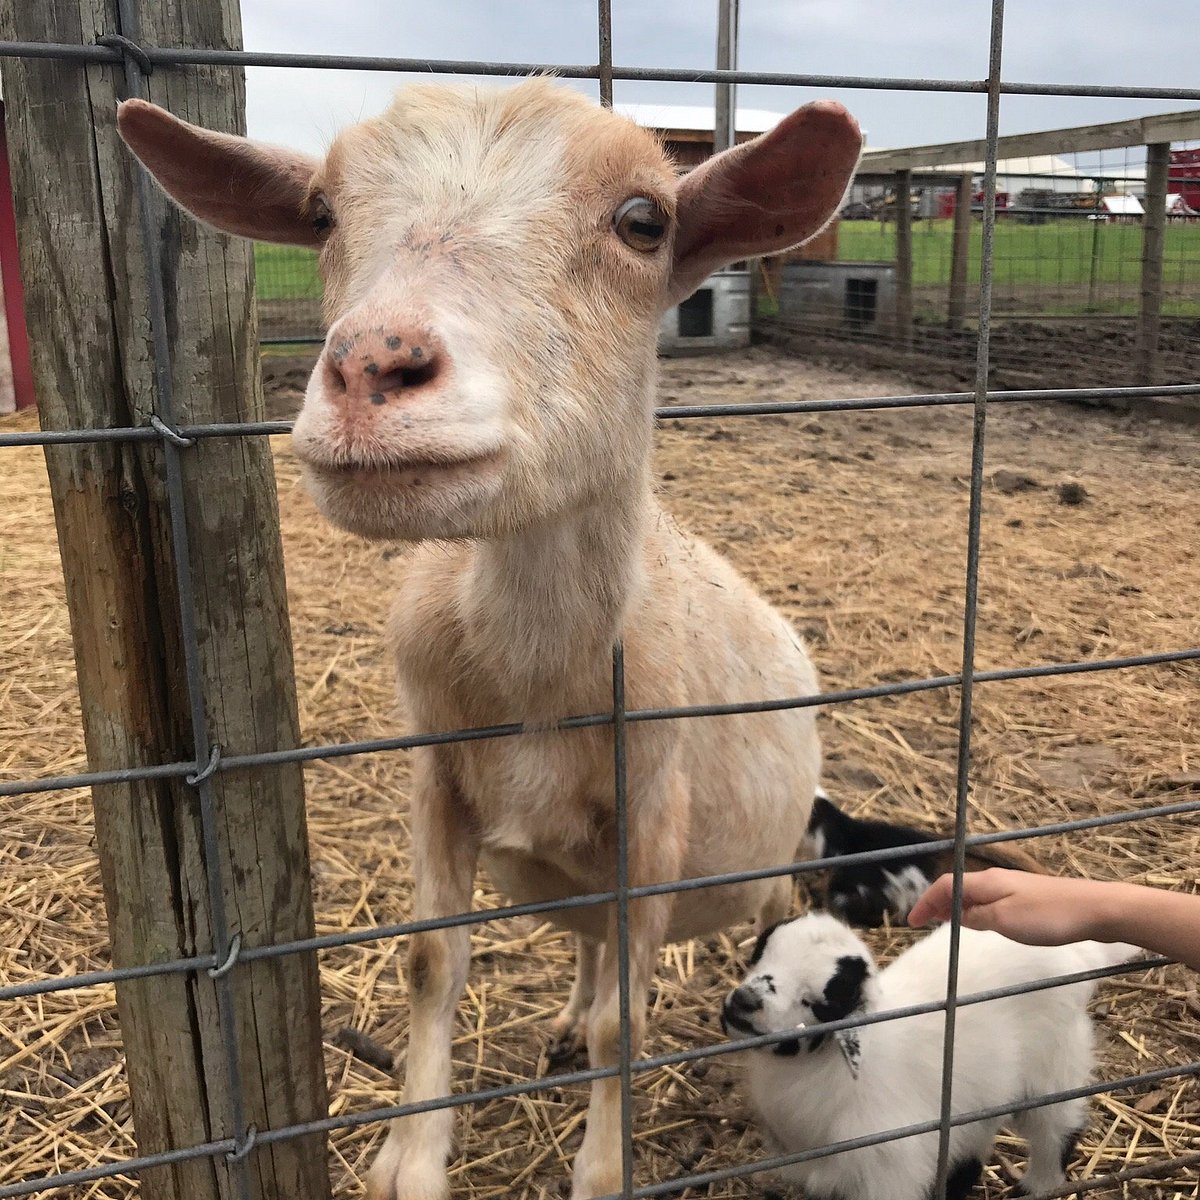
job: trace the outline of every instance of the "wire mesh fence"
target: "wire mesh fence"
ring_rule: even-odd
[[[1012,242],[1013,257],[1001,256],[1005,229],[1047,231],[1074,246],[1078,227],[1097,249],[1089,260],[1089,302],[1123,304],[1127,246],[1107,234],[1127,226],[1065,216],[1059,230],[1054,205],[1026,195],[1026,210],[1048,222],[1009,226],[997,207],[999,111],[1004,92],[1200,99],[1198,90],[1005,84],[1001,75],[1003,0],[993,0],[990,68],[987,80],[872,79],[616,68],[612,65],[610,15],[604,0],[599,6],[599,62],[594,66],[559,66],[560,76],[597,80],[602,100],[611,104],[614,79],[689,79],[985,93],[988,99],[987,152],[977,202],[981,217],[977,297],[969,334],[975,353],[972,391],[731,404],[672,405],[659,410],[660,420],[693,421],[966,406],[973,415],[960,670],[935,676],[871,683],[821,694],[669,709],[626,710],[623,648],[614,647],[612,709],[565,719],[560,729],[612,729],[618,850],[612,889],[586,896],[395,923],[246,948],[221,906],[222,881],[210,881],[212,947],[185,958],[35,979],[0,988],[0,1003],[151,976],[207,974],[217,984],[231,1106],[221,1135],[196,1144],[78,1170],[0,1181],[0,1199],[82,1186],[172,1163],[209,1158],[225,1164],[239,1196],[254,1194],[250,1162],[267,1147],[303,1136],[376,1124],[389,1118],[538,1093],[613,1077],[621,1081],[623,1196],[653,1196],[712,1184],[870,1144],[936,1131],[939,1136],[939,1190],[945,1190],[950,1129],[989,1114],[956,1111],[950,1086],[956,1011],[997,998],[997,991],[959,996],[955,962],[961,918],[961,881],[968,848],[1194,814],[1200,801],[1189,800],[981,835],[967,835],[975,686],[1179,664],[1178,688],[1193,687],[1197,647],[987,670],[976,669],[980,553],[983,542],[984,437],[992,404],[1200,395],[1200,384],[1181,377],[1169,385],[989,390],[995,300],[1009,287],[1016,290],[1030,260],[1045,265],[1044,244]],[[922,1009],[947,1012],[942,1102],[938,1120],[896,1126],[850,1142],[635,1185],[633,1079],[648,1072],[795,1037],[795,1031],[640,1057],[631,1051],[627,909],[636,899],[780,876],[803,876],[833,864],[822,860],[632,887],[628,873],[625,737],[629,728],[643,722],[707,719],[796,708],[828,708],[927,692],[958,696],[954,832],[939,845],[955,855],[955,889],[947,1002]],[[232,979],[249,962],[404,938],[419,932],[535,916],[602,903],[616,904],[621,947],[621,1054],[617,1065],[550,1073],[408,1105],[380,1105],[257,1130],[244,1118]],[[149,442],[163,454],[180,600],[179,626],[188,676],[194,755],[184,761],[0,781],[0,798],[140,779],[181,779],[196,793],[208,861],[215,865],[222,832],[211,784],[221,774],[397,752],[424,746],[526,735],[521,724],[292,747],[252,754],[229,754],[208,741],[207,697],[196,664],[202,630],[196,624],[180,459],[206,438],[263,437],[287,432],[287,422],[192,425],[183,419],[187,401],[174,405],[162,369],[156,416],[144,427],[0,433],[0,447]],[[545,64],[438,63],[145,46],[129,36],[112,35],[93,45],[0,44],[2,55],[122,66],[129,95],[139,95],[149,69],[182,70],[198,63],[232,69],[249,64],[508,75],[530,73]],[[266,338],[284,341],[303,336],[317,310],[319,283],[310,258],[262,251],[259,257],[259,296]],[[153,321],[153,350],[161,368],[169,356],[160,264],[149,220],[149,188],[143,176],[139,199]],[[1198,1060],[1110,1079],[1069,1093],[1080,1096],[1150,1085],[1200,1073]],[[1166,1170],[1181,1182],[1196,1154],[1097,1176],[1055,1193],[1066,1195]],[[915,1010],[900,1010],[808,1027],[803,1038],[914,1014]],[[1062,1101],[1065,1092],[1007,1102],[996,1114]],[[1194,298],[1185,251],[1179,250],[1180,304]],[[1094,979],[1162,965],[1154,961],[1089,973]],[[886,862],[904,851],[878,851],[837,861]],[[1043,981],[1038,987],[1064,986],[1079,976]],[[298,292],[309,309],[284,309]],[[930,262],[945,258],[930,248]]]
[[[1081,149],[1079,144],[1102,140],[1097,126],[1029,134],[1013,140],[1036,145],[1037,154],[1002,155],[997,164],[991,364],[993,385],[1121,383],[1135,385],[1192,378],[1200,351],[1200,328],[1196,323],[1200,219],[1188,202],[1192,139],[1177,139],[1165,146],[1169,167],[1165,195],[1148,184],[1147,146],[1134,144]],[[920,359],[951,377],[966,377],[972,357],[981,261],[982,162],[951,161],[957,148],[933,146],[906,151],[869,151],[835,233],[816,261],[794,261],[778,269],[758,301],[769,334],[786,337],[789,333],[836,352],[839,342],[873,355],[881,363]],[[1139,351],[1139,329],[1151,304],[1157,341],[1152,365]],[[1157,275],[1146,275],[1146,248],[1161,231]],[[900,160],[911,165],[902,180],[889,167]],[[905,222],[898,221],[901,188],[907,197]],[[1193,116],[1183,112],[1181,130],[1191,130]],[[1127,130],[1108,140],[1135,136]]]

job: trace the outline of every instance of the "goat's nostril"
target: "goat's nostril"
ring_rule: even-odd
[[[336,394],[344,394],[347,389],[347,382],[345,369],[343,365],[345,355],[339,357],[339,353],[335,350],[325,355],[322,362],[323,372],[327,386]]]
[[[379,390],[384,391],[412,389],[431,382],[439,372],[436,360],[417,365],[398,367],[378,377],[375,384]]]
[[[762,1007],[762,998],[753,990],[745,985],[734,990],[729,996],[728,1003],[731,1010],[737,1013],[747,1013],[756,1011]]]

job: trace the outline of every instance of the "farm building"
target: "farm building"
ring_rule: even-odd
[[[32,372],[24,312],[14,210],[5,126],[4,100],[0,94],[0,414],[28,407],[34,403]]]
[[[712,155],[714,147],[715,112],[713,106],[648,104],[644,103],[618,104],[614,107],[641,126],[657,132],[674,161],[684,169],[698,165]],[[775,127],[785,114],[772,111],[738,106],[736,113],[736,142],[741,143]]]
[[[1179,196],[1182,204],[1193,213],[1200,213],[1200,148],[1171,150],[1168,174],[1168,193],[1173,196]]]

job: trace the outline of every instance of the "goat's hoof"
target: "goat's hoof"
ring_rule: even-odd
[[[559,1065],[571,1061],[581,1054],[586,1052],[586,1039],[576,1034],[567,1034],[551,1041],[547,1048],[547,1061],[553,1065]]]
[[[437,1164],[422,1164],[399,1161],[385,1147],[368,1172],[365,1200],[449,1200],[450,1189],[445,1169]]]
[[[611,1167],[593,1169],[581,1168],[577,1161],[572,1181],[571,1200],[591,1200],[595,1197],[615,1194],[620,1192],[622,1187],[621,1173],[619,1167],[614,1171]]]
[[[555,1065],[570,1061],[580,1054],[586,1051],[586,1021],[582,1019],[572,1020],[565,1013],[549,1022],[550,1041],[546,1051],[548,1062]]]

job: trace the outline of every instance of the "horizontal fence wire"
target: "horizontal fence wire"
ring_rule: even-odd
[[[656,420],[807,414],[829,412],[963,406],[975,404],[975,392],[947,392],[875,397],[850,397],[825,400],[775,401],[734,404],[659,406],[654,411]],[[986,392],[987,403],[1129,401],[1200,395],[1200,384],[1176,384],[1156,386],[1144,386],[1024,389]],[[0,434],[0,448],[121,442],[152,442],[164,436],[150,425],[101,429],[34,431]],[[273,436],[291,433],[294,422],[289,420],[181,425],[174,432],[188,439],[260,435]]]
[[[622,1085],[623,1196],[650,1198],[899,1139],[941,1131],[944,1145],[948,1128],[1104,1092],[1200,1074],[1199,1061],[966,1113],[956,1113],[820,1148],[633,1187],[629,1089],[631,1077],[659,1068],[888,1021],[965,1007],[1014,995],[1108,978],[1169,964],[1160,957],[961,996],[935,1002],[633,1060],[629,1047],[628,902],[633,899],[819,870],[953,850],[960,876],[963,855],[971,848],[1121,824],[1189,815],[1200,811],[1200,799],[1028,828],[967,836],[963,824],[970,690],[977,684],[1193,662],[1200,658],[1200,648],[1091,661],[980,671],[971,668],[969,604],[963,667],[959,674],[880,684],[808,696],[735,703],[624,711],[622,666],[614,665],[614,710],[569,718],[556,729],[612,727],[616,735],[617,808],[623,811],[624,731],[628,723],[738,715],[840,704],[960,687],[964,703],[956,837],[933,842],[705,877],[631,887],[622,857],[616,890],[319,936],[247,949],[224,932],[214,953],[1,987],[0,1001],[165,974],[207,971],[223,979],[238,962],[347,947],[422,932],[615,902],[623,911],[622,1060],[615,1066],[561,1073],[407,1105],[401,1104],[260,1131],[245,1131],[235,1118],[236,1136],[82,1170],[0,1185],[0,1200],[83,1184],[202,1157],[228,1156],[243,1163],[248,1148],[398,1117],[619,1077]],[[767,84],[806,87],[1001,95],[1083,96],[1200,101],[1200,89],[1003,82],[995,69],[985,81],[746,71],[623,67],[612,64],[606,0],[600,0],[600,61],[596,66],[264,52],[171,47],[0,42],[0,57],[46,58],[85,64],[123,64],[133,83],[149,69],[210,65],[509,76],[549,73],[565,79],[595,80],[609,103],[613,81]],[[976,391],[830,400],[659,407],[657,420],[973,405],[976,413],[977,449],[972,471],[972,515],[977,521],[982,481],[981,419],[990,403],[1125,401],[1200,394],[1200,384],[987,391],[986,304],[980,339],[980,376]],[[0,783],[0,797],[158,778],[186,778],[202,787],[214,773],[537,733],[516,724],[223,757],[198,743],[195,761]],[[291,421],[177,426],[170,420],[169,396],[164,422],[146,427],[0,434],[0,448],[159,441],[171,459],[204,438],[285,435]],[[1050,1194],[1067,1196],[1200,1160],[1199,1153],[1085,1180]],[[191,708],[197,731],[203,728],[204,697],[196,691]],[[320,338],[262,338],[263,345],[316,343]],[[181,590],[190,595],[185,545],[179,563]],[[182,521],[184,496],[172,494],[173,516]],[[990,129],[989,165],[994,195],[995,145]],[[129,0],[122,0],[123,14],[135,12]],[[185,621],[184,640],[196,637]]]
[[[391,1105],[257,1132],[256,1143],[266,1145],[316,1133],[326,1133],[403,1117],[580,1085],[620,1075],[620,1065],[556,1073],[532,1079],[413,1103]],[[810,1038],[945,1011],[948,1005],[943,1001],[906,1006],[875,1013],[859,1014],[833,1021],[696,1048],[633,1060],[629,1065],[630,1074],[642,1074],[659,1068],[769,1047],[786,1040]],[[0,1187],[0,1199],[146,1170],[159,1165],[228,1153],[235,1147],[231,1138],[176,1151],[164,1152],[62,1175],[49,1176]],[[1019,995],[1100,980],[1169,964],[1171,960],[1159,957],[971,993],[957,998],[956,1007],[969,1007]],[[859,1145],[877,1144],[938,1129],[937,1121],[929,1121],[920,1126],[906,1126],[806,1153],[759,1160],[738,1172],[748,1174],[847,1150]],[[1130,1076],[1047,1097],[1037,1097],[1023,1106],[1029,1109],[1069,1098],[1200,1072],[1200,1062],[1135,1076]],[[980,1110],[955,1116],[953,1124],[962,1124],[988,1116],[1023,1110],[1021,1104],[1010,1104],[995,1110]],[[700,1176],[682,1177],[662,1186],[669,1192],[695,1185]],[[661,1194],[636,1188],[636,1194]]]
[[[235,958],[244,962],[295,954],[349,947],[436,930],[546,914],[614,902],[618,893],[613,890],[544,901],[482,909],[443,917],[381,925],[242,949]],[[952,837],[911,845],[885,848],[826,858],[798,860],[789,864],[629,887],[629,898],[687,892],[790,875],[798,877],[834,868],[888,862],[952,850],[956,843]],[[971,849],[1159,819],[1189,816],[1200,812],[1200,799],[1082,818],[1047,825],[965,836],[965,847]],[[0,1001],[154,976],[216,969],[219,959],[212,954],[84,973],[74,976],[40,979],[0,988]]]
[[[155,67],[205,66],[294,68],[513,77],[547,74],[561,79],[602,81],[607,73],[602,65],[318,54],[137,45],[137,52]],[[627,82],[727,83],[835,89],[987,94],[987,79],[940,79],[758,71],[735,69],[637,67],[612,65],[611,80]],[[1001,94],[1043,96],[1200,101],[1200,88],[1144,85],[1094,85],[1010,81],[999,84]],[[102,45],[0,41],[0,57],[42,58],[83,63],[120,63],[122,51]]]
[[[543,736],[548,730],[513,724],[417,734],[219,757],[205,769],[217,773],[289,763],[344,758],[380,752],[518,736]],[[865,700],[887,698],[958,687],[962,682],[961,673],[895,682],[787,698],[627,711],[627,722],[712,718],[807,708],[822,708]],[[1200,660],[1200,647],[1100,660],[1081,660],[973,672],[974,683],[992,683],[1038,678],[1052,678],[1189,662]],[[186,777],[197,769],[191,761],[47,777],[34,780],[0,782],[0,797],[129,782],[144,779]],[[567,718],[555,724],[554,732],[611,725],[612,713],[598,713]]]
[[[365,1126],[406,1116],[533,1094],[547,1089],[581,1085],[616,1076],[618,1067],[602,1067],[564,1073],[409,1105],[400,1104],[257,1132],[254,1143],[265,1146],[305,1136]],[[938,1131],[939,1121],[929,1120],[827,1145],[809,1151],[773,1156],[700,1174],[678,1176],[666,1181],[632,1189],[632,1196],[664,1195],[734,1178],[741,1178],[857,1149]],[[149,1155],[74,1172],[63,1173],[0,1186],[0,1200],[146,1171],[160,1165],[235,1153],[236,1141],[228,1138],[178,1150]],[[1066,1101],[1200,1074],[1200,1061],[1178,1065],[953,1115],[952,1127],[1014,1114]],[[632,1063],[635,1073],[661,1065],[648,1058]],[[746,1048],[732,1042],[720,1052],[732,1053]],[[1149,1169],[1153,1174],[1163,1170],[1160,1162]],[[972,1001],[972,997],[962,997],[960,1006]],[[808,1027],[814,1036],[822,1027]],[[830,1032],[842,1023],[829,1023]],[[771,1035],[777,1041],[789,1035]],[[1125,1178],[1140,1178],[1135,1172]]]

